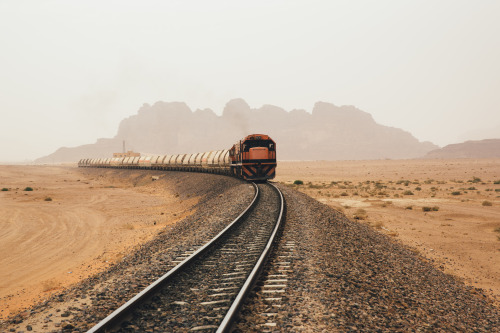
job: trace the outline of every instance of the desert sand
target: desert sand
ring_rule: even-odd
[[[277,171],[277,180],[309,195],[326,204],[344,212],[349,217],[367,224],[399,241],[432,260],[446,272],[461,278],[465,283],[485,290],[499,305],[500,297],[500,159],[458,159],[454,160],[404,160],[289,162],[280,162]],[[304,185],[292,185],[297,180],[301,180]]]
[[[136,247],[154,237],[164,226],[172,224],[190,214],[198,198],[181,201],[173,190],[157,184],[151,177],[151,172],[131,171],[124,176],[115,170],[91,169],[80,169],[73,166],[0,166],[0,190],[0,209],[0,318],[4,318],[110,266]],[[322,202],[342,211],[349,217],[370,226],[404,244],[432,260],[446,272],[456,275],[472,286],[482,288],[498,301],[500,294],[500,185],[500,159],[487,160],[399,160],[316,162],[279,162],[276,180],[308,194]],[[304,185],[293,185],[294,180],[302,180]],[[23,191],[27,187],[32,187],[34,191]],[[422,207],[429,207],[430,211],[423,211]]]
[[[4,318],[49,296],[64,288],[104,269],[127,254],[132,249],[152,238],[165,225],[171,224],[188,215],[192,206],[197,202],[197,198],[181,201],[166,188],[156,186],[150,175],[146,177],[142,171],[133,172],[125,178],[119,177],[110,170],[105,176],[99,174],[97,169],[80,169],[73,166],[0,166],[0,196],[0,318]],[[25,191],[25,187],[31,187],[34,191]]]

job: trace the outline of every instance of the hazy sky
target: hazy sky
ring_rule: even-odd
[[[420,140],[428,140],[440,145],[458,142],[468,132],[490,130],[484,134],[500,136],[500,1],[421,0],[363,1],[234,1],[168,1],[44,1],[0,0],[0,161],[23,161],[49,154],[59,147],[93,143],[98,137],[114,137],[120,120],[136,113],[141,104],[159,101],[185,101],[192,109],[211,108],[219,115],[229,99],[244,98],[254,109],[268,103],[290,110],[298,108],[310,111],[317,100],[341,105],[353,105],[372,114],[377,122],[409,131]]]

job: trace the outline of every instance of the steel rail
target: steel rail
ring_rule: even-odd
[[[257,262],[231,306],[216,332],[219,333],[229,332],[244,301],[246,296],[256,281],[266,262],[282,222],[285,205],[283,196],[280,190],[273,184],[269,183],[278,193],[280,197],[280,212],[274,229],[266,245],[266,246]]]
[[[255,190],[255,194],[253,200],[246,209],[218,234],[211,240],[197,250],[191,255],[148,286],[97,324],[86,332],[88,333],[105,332],[113,328],[122,319],[128,315],[130,310],[133,309],[134,305],[146,298],[170,279],[178,272],[197,259],[202,255],[231,230],[254,206],[259,196],[259,190],[257,185],[252,182]]]

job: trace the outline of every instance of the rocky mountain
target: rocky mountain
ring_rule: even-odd
[[[434,150],[426,154],[424,158],[446,159],[451,158],[500,158],[500,139],[485,139],[487,140],[473,141],[468,141],[457,144],[451,144],[439,149]]]
[[[286,111],[278,106],[265,105],[258,109],[252,109],[243,99],[233,99],[226,104],[222,116],[218,116],[210,109],[192,111],[185,103],[175,102],[158,102],[153,105],[145,104],[139,109],[137,114],[123,120],[115,137],[108,139],[99,139],[96,143],[72,148],[61,148],[52,154],[35,161],[39,163],[55,163],[76,161],[85,157],[111,157],[112,153],[122,151],[122,142],[125,141],[127,149],[145,153],[163,154],[186,153],[229,148],[234,143],[248,134],[257,133],[269,134],[277,143],[278,158],[284,160],[341,160],[418,158],[439,147],[429,142],[420,142],[409,133],[397,128],[384,126],[376,123],[371,115],[352,106],[338,106],[323,102],[317,102],[311,113],[301,110]]]

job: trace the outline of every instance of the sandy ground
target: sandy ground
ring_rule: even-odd
[[[171,191],[138,171],[124,178],[108,170],[105,176],[99,174],[97,169],[80,169],[70,166],[0,166],[0,189],[9,189],[0,193],[0,319],[5,317],[49,296],[74,283],[104,269],[127,254],[131,249],[150,239],[165,225],[174,223],[189,214],[197,198],[182,201]],[[348,216],[370,225],[432,259],[446,271],[462,278],[468,284],[485,289],[500,300],[500,183],[500,159],[492,160],[442,160],[307,162],[279,162],[277,180],[298,189],[327,204],[345,212]],[[295,180],[302,180],[305,185],[292,185]],[[430,207],[431,211],[423,212],[422,207]],[[23,191],[27,187],[32,187],[34,191]],[[485,201],[492,204],[484,206]]]
[[[189,214],[192,206],[197,202],[197,198],[181,201],[166,188],[156,185],[151,176],[146,177],[140,172],[127,178],[114,177],[110,171],[106,177],[101,176],[92,169],[79,169],[73,166],[0,166],[0,210],[0,318],[3,318],[101,270],[120,259],[134,247],[150,239],[165,225],[174,223]],[[31,187],[34,191],[25,191],[25,187]]]
[[[464,159],[460,160],[399,160],[319,162],[279,162],[276,180],[298,189],[326,204],[343,211],[349,217],[370,225],[382,232],[409,246],[426,257],[432,259],[446,272],[458,276],[466,283],[485,290],[499,305],[500,301],[500,159],[473,160]],[[303,181],[304,185],[292,185],[297,180]]]

